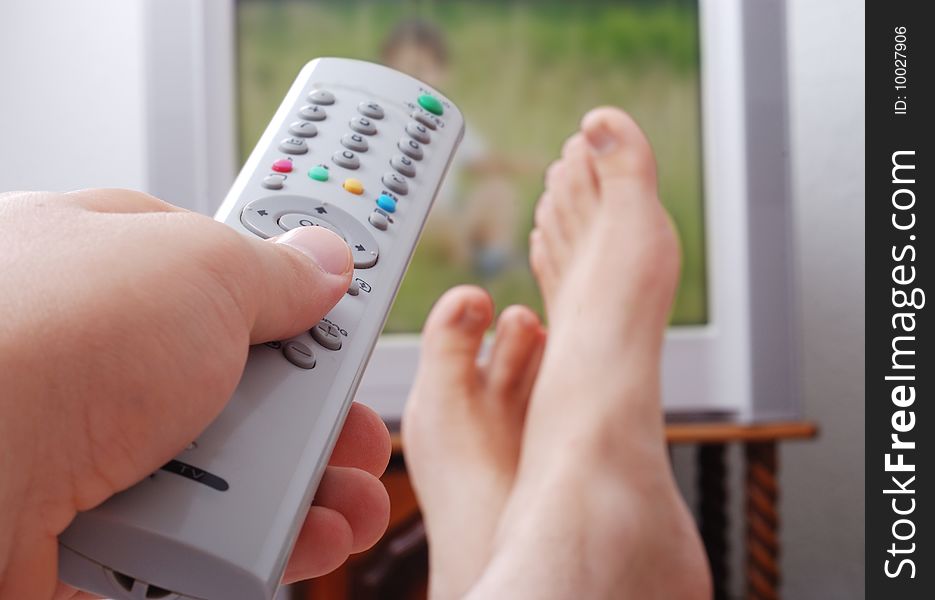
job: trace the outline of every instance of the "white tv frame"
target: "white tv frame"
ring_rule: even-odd
[[[700,0],[705,235],[707,258],[708,324],[673,327],[668,331],[663,360],[663,396],[667,415],[673,419],[730,419],[740,421],[784,420],[799,416],[798,368],[794,354],[790,195],[787,118],[785,3],[771,0]],[[164,0],[147,4],[146,32],[150,89],[147,95],[152,124],[149,141],[151,192],[170,198],[193,197],[192,208],[211,214],[220,203],[234,175],[235,0]],[[378,409],[389,422],[399,417],[419,358],[418,335],[385,335],[378,344],[360,388],[358,399]],[[182,121],[182,126],[165,127],[167,115]],[[179,153],[187,154],[188,162],[178,161]],[[166,88],[184,93],[165,94]]]

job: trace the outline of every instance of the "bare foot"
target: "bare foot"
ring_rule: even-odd
[[[408,467],[425,519],[430,551],[430,595],[434,598],[459,598],[476,582],[489,559],[495,527],[514,481],[528,396],[535,379],[544,342],[544,332],[535,313],[526,307],[510,306],[499,317],[493,349],[484,364],[478,364],[478,354],[485,332],[493,318],[493,304],[484,290],[465,286],[450,290],[438,301],[424,327],[421,363],[403,420],[403,435]]]
[[[531,239],[531,262],[544,296],[549,320],[549,339],[529,405],[516,480],[496,533],[494,556],[472,594],[479,598],[710,598],[710,577],[698,533],[676,487],[666,451],[659,376],[661,346],[678,279],[679,251],[673,227],[657,196],[655,164],[649,142],[631,118],[617,109],[601,108],[586,115],[580,132],[566,142],[561,159],[549,168]]]

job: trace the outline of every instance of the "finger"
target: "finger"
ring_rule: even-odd
[[[388,524],[390,504],[388,494],[384,485],[378,478],[362,470],[344,467],[328,467],[317,490],[313,504],[335,510],[342,514],[350,526],[353,535],[351,549],[353,553],[364,551],[376,543],[385,531]]]
[[[378,477],[382,475],[388,464],[391,452],[391,439],[385,423],[373,409],[355,402],[351,406],[343,428],[330,458],[329,465],[340,467],[351,467],[360,469]]]
[[[336,569],[346,561],[351,552],[353,537],[349,523],[339,511],[319,506],[312,506],[303,525],[283,577],[283,583],[291,583],[324,575]]]
[[[70,202],[88,210],[96,212],[122,213],[161,212],[187,212],[185,210],[146,193],[134,190],[103,188],[101,189],[88,189],[69,192],[62,196]]]
[[[349,247],[341,237],[323,227],[300,227],[270,241],[252,237],[245,237],[252,250],[252,256],[247,258],[256,262],[257,269],[251,270],[258,275],[253,279],[241,279],[242,292],[258,298],[251,335],[251,344],[289,337],[313,326],[338,302],[347,291],[353,271],[353,262]]]

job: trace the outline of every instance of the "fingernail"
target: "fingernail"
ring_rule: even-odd
[[[340,275],[347,273],[352,268],[352,259],[348,245],[340,236],[322,227],[298,227],[277,238],[274,243],[285,244],[298,250],[313,260],[326,272],[331,274]]]
[[[596,127],[585,130],[585,138],[592,149],[598,154],[606,154],[615,150],[618,145],[618,141],[615,135],[611,132],[607,126],[602,123]]]

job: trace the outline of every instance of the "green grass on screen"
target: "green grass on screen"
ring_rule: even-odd
[[[518,302],[541,310],[541,300],[527,265],[527,237],[532,225],[533,206],[542,188],[542,174],[587,109],[603,104],[619,105],[632,114],[647,132],[658,158],[661,195],[678,228],[683,248],[683,274],[673,316],[676,325],[706,322],[706,291],[701,162],[697,10],[695,2],[673,1],[502,2],[455,0],[385,1],[344,0],[318,1],[242,0],[239,4],[239,111],[242,158],[250,152],[302,65],[315,56],[339,56],[380,62],[382,42],[399,22],[413,18],[434,24],[443,33],[448,50],[447,76],[440,88],[460,106],[484,161],[504,165],[504,173],[483,175],[468,169],[454,176],[454,217],[446,223],[444,212],[433,214],[387,323],[387,332],[419,331],[430,307],[442,292],[458,283],[478,283],[491,291],[499,308]],[[504,211],[511,213],[509,254],[491,271],[477,270],[477,259],[484,258],[484,214],[471,216],[471,207],[465,205],[489,190],[503,198]],[[470,235],[456,228],[471,219],[480,223]],[[464,235],[468,250],[451,246],[452,235]],[[600,293],[600,281],[584,293]]]

